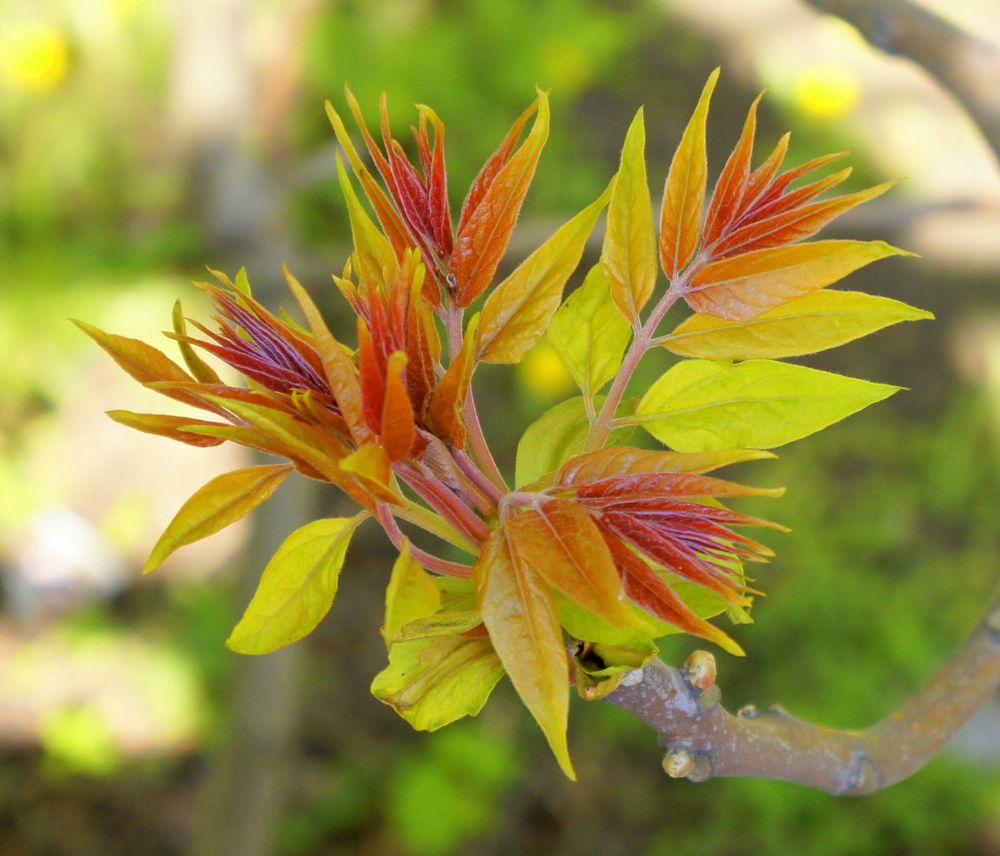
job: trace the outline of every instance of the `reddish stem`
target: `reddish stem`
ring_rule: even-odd
[[[679,298],[683,296],[692,277],[702,264],[700,255],[670,286],[655,306],[647,320],[636,333],[611,388],[591,429],[585,451],[595,451],[603,446],[611,429],[614,418],[630,380],[645,353],[649,350],[657,329],[664,316]]]
[[[426,569],[444,575],[461,578],[468,578],[471,573],[471,567],[442,559],[429,553],[414,545],[410,541],[409,546],[410,555]],[[393,544],[398,550],[402,550],[406,536],[399,527],[388,505],[379,502],[376,508],[376,518],[381,525]]]
[[[491,500],[495,507],[504,495],[493,482],[488,479],[465,452],[459,449],[453,449],[452,454],[454,459],[462,471],[474,485],[486,495]]]
[[[417,467],[411,465],[400,468],[398,475],[454,527],[474,544],[481,544],[490,534],[490,527],[466,505],[448,488],[433,478],[425,476]]]

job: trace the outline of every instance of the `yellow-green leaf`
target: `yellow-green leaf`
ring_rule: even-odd
[[[600,197],[571,219],[521,263],[490,295],[484,304],[478,334],[478,359],[491,363],[515,363],[542,338],[554,313],[558,310],[564,285],[579,263],[589,237],[602,211],[608,203],[613,185],[611,183]]]
[[[656,254],[652,207],[645,164],[645,133],[643,111],[640,107],[627,133],[621,156],[620,166],[610,200],[601,260],[613,301],[627,320],[634,321],[653,292],[656,278]]]
[[[715,69],[709,77],[672,160],[666,181],[660,217],[660,259],[666,276],[673,278],[691,261],[700,240],[703,208],[707,181],[706,128],[710,100],[719,76],[719,69]]]
[[[618,371],[632,332],[631,327],[612,302],[608,285],[602,266],[598,265],[591,269],[581,287],[572,293],[553,318],[547,334],[549,340],[585,396],[592,398]]]
[[[358,272],[367,281],[380,284],[392,280],[398,271],[398,262],[391,243],[370,218],[361,203],[338,154],[336,159],[339,182],[346,201],[354,244],[354,256],[357,260]]]
[[[705,360],[685,360],[668,370],[646,393],[629,422],[641,423],[646,430],[670,447],[682,452],[698,452],[743,448],[773,448],[814,433],[898,391],[898,387],[861,380],[801,366],[769,361],[750,361],[734,365]]]
[[[293,469],[292,465],[282,464],[250,467],[224,474],[213,479],[193,494],[182,506],[158,540],[144,566],[143,573],[150,573],[161,565],[164,560],[178,548],[209,536],[235,522],[268,499]]]
[[[389,665],[375,677],[370,689],[374,696],[390,706],[417,730],[433,731],[462,717],[477,715],[503,674],[503,667],[489,640],[451,635],[390,644]]]
[[[484,543],[480,557],[472,573],[484,620],[494,647],[518,694],[541,728],[564,773],[575,781],[567,743],[569,670],[566,650],[553,595],[544,579],[513,558],[503,530],[494,530]]]
[[[673,353],[683,356],[722,360],[772,359],[809,354],[844,344],[899,322],[933,318],[931,313],[889,298],[857,292],[819,290],[793,300],[746,321],[733,321],[702,314],[691,315],[662,340],[662,345]]]
[[[515,485],[519,487],[535,482],[554,472],[567,461],[583,451],[590,432],[590,424],[584,399],[578,396],[556,404],[525,430],[518,444],[515,465]],[[614,431],[607,442],[614,443],[623,442],[630,429]],[[595,400],[595,407],[599,409],[605,397],[599,395]],[[622,412],[634,405],[634,399],[623,404]]]
[[[385,640],[389,643],[395,640],[400,629],[405,625],[434,614],[441,607],[441,594],[433,578],[410,556],[409,543],[405,541],[403,547],[394,565],[386,591],[385,606],[385,621],[382,633]]]
[[[188,370],[200,382],[211,384],[218,384],[222,382],[218,375],[197,353],[189,342],[178,339],[178,346]],[[177,300],[174,305],[172,313],[172,321],[175,334],[180,337],[186,337],[186,326],[181,301]]]
[[[482,618],[475,592],[475,588],[469,580],[441,576],[432,578],[435,586],[439,592],[440,608],[432,614],[415,620],[402,626],[391,641],[403,641],[447,635],[464,634],[482,625]]]
[[[293,532],[281,545],[266,566],[257,589],[243,616],[225,643],[234,652],[246,654],[266,654],[302,638],[311,632],[328,612],[336,595],[340,574],[350,540],[356,528],[368,515],[364,512],[352,518],[333,518],[316,520]]]
[[[835,283],[858,269],[883,258],[900,255],[907,256],[913,254],[880,241],[825,240],[790,246],[757,250],[708,264],[695,277],[685,299],[695,311],[731,320],[748,320],[808,293]]]

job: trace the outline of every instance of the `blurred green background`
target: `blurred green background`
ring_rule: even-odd
[[[739,474],[748,482],[788,485],[787,499],[760,510],[794,530],[771,541],[779,557],[760,572],[756,623],[733,631],[750,656],[719,661],[728,704],[780,702],[797,713],[839,727],[862,727],[886,713],[932,672],[973,623],[997,582],[1000,541],[1000,177],[984,143],[948,97],[915,66],[875,54],[849,27],[790,0],[637,3],[626,0],[344,0],[0,0],[0,854],[120,854],[415,854],[883,854],[1000,853],[1000,710],[988,706],[925,771],[882,794],[849,802],[781,783],[718,780],[699,786],[665,779],[652,732],[607,704],[574,702],[570,738],[581,782],[564,781],[532,722],[503,685],[478,719],[419,736],[366,692],[385,655],[377,627],[391,555],[374,527],[355,540],[333,613],[309,640],[270,658],[238,658],[222,646],[271,548],[307,517],[339,512],[338,497],[290,480],[266,517],[178,553],[153,579],[138,575],[147,550],[182,501],[211,476],[241,465],[239,450],[185,448],[112,425],[104,409],[152,409],[155,399],[127,379],[65,319],[76,316],[123,334],[155,340],[177,295],[192,315],[205,310],[190,282],[210,266],[231,271],[245,263],[257,288],[282,301],[276,281],[285,260],[325,300],[346,255],[347,223],[333,177],[333,139],[322,108],[348,81],[371,114],[385,89],[401,135],[425,101],[445,118],[455,201],[539,84],[553,89],[553,134],[522,217],[508,264],[604,187],[632,112],[645,103],[654,192],[708,70],[725,66],[710,123],[710,161],[717,172],[755,92],[767,86],[759,150],[792,129],[792,160],[852,148],[856,185],[903,176],[900,188],[844,221],[836,235],[885,238],[924,255],[866,269],[848,284],[934,310],[939,321],[896,328],[808,363],[909,387],[910,391]],[[515,370],[481,373],[487,429],[508,466],[519,430],[571,391],[558,360],[542,346]],[[1000,39],[997,4],[957,0],[938,9],[985,38]],[[678,661],[694,646],[675,639],[665,654]]]

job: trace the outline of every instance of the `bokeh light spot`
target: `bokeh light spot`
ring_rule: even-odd
[[[806,68],[798,77],[795,84],[793,96],[796,107],[807,115],[822,119],[835,119],[843,116],[855,109],[860,97],[860,83],[856,75],[843,67],[832,65],[813,65]]]
[[[541,399],[552,399],[563,396],[573,389],[573,381],[554,348],[544,341],[527,353],[516,369],[518,383],[525,391]]]
[[[69,47],[65,36],[54,26],[38,23],[8,24],[0,34],[0,80],[11,89],[39,92],[56,88],[65,80],[69,69]]]

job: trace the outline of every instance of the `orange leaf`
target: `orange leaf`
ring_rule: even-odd
[[[470,187],[463,205],[457,231],[462,232],[469,217],[479,206],[488,189],[502,168],[507,164],[528,120],[538,110],[540,101],[536,99],[514,122],[503,142],[487,161]]]
[[[73,319],[73,323],[96,342],[125,372],[142,384],[164,381],[194,383],[195,379],[161,351],[139,340],[105,332],[86,322]],[[220,412],[217,408],[196,395],[177,389],[166,389],[162,392],[169,397],[199,408]]]
[[[572,500],[554,499],[536,508],[528,508],[507,521],[504,526],[510,550],[516,561],[522,563],[587,611],[615,626],[642,631],[653,632],[628,606],[618,571],[595,523],[586,510]]]
[[[412,449],[416,434],[413,408],[402,377],[407,364],[407,357],[405,353],[396,351],[388,359],[385,396],[381,421],[381,443],[391,461],[401,460],[407,457]]]
[[[894,255],[912,255],[881,241],[824,240],[795,246],[758,250],[708,264],[695,277],[685,299],[695,311],[731,320],[749,320],[770,309],[810,292],[834,283],[858,269],[874,261]]]
[[[336,402],[355,440],[362,443],[366,441],[371,433],[364,420],[360,385],[353,361],[330,331],[314,302],[296,277],[285,267],[284,272],[289,286],[306,317],[322,362],[324,372]]]
[[[776,457],[773,453],[761,450],[730,450],[718,452],[686,453],[648,450],[630,447],[608,447],[569,460],[560,470],[555,481],[556,485],[569,485],[584,484],[623,474],[650,473],[705,473],[721,467],[740,462]]]
[[[503,530],[494,530],[483,544],[479,559],[472,572],[484,621],[494,648],[520,697],[540,726],[565,774],[575,781],[567,743],[569,680],[568,659],[554,597],[544,579],[527,566],[513,558]]]
[[[890,181],[865,190],[803,205],[749,223],[731,233],[714,248],[713,256],[719,257],[798,242],[815,234],[833,220],[852,208],[877,197],[889,190],[896,183]]]
[[[469,322],[462,347],[433,392],[430,403],[428,415],[429,425],[437,435],[459,447],[464,445],[466,430],[462,416],[475,365],[475,347],[479,322],[479,315],[475,315]]]
[[[704,243],[709,246],[724,232],[737,216],[740,203],[747,188],[750,172],[756,126],[756,111],[763,94],[762,92],[751,104],[738,142],[726,163],[715,187],[706,218],[704,233]]]
[[[783,162],[788,148],[790,137],[790,133],[785,133],[779,140],[775,147],[764,162],[751,172],[746,182],[746,186],[731,222],[734,222],[744,215],[753,205],[757,203],[770,186],[772,181],[777,174]]]
[[[549,132],[549,107],[546,93],[538,91],[538,110],[534,125],[521,146],[485,187],[475,207],[464,209],[450,264],[452,273],[456,280],[456,294],[458,305],[465,307],[472,303],[489,285],[504,254]]]
[[[215,446],[223,443],[222,439],[194,433],[183,429],[192,424],[226,426],[222,423],[216,423],[179,416],[155,414],[146,414],[120,410],[107,411],[108,416],[114,421],[145,433],[163,436],[194,446],[205,447]]]
[[[711,96],[719,76],[719,68],[709,76],[697,105],[672,160],[666,181],[660,217],[660,260],[666,275],[672,279],[692,260],[701,234],[701,222],[707,177],[706,133],[707,117]]]

